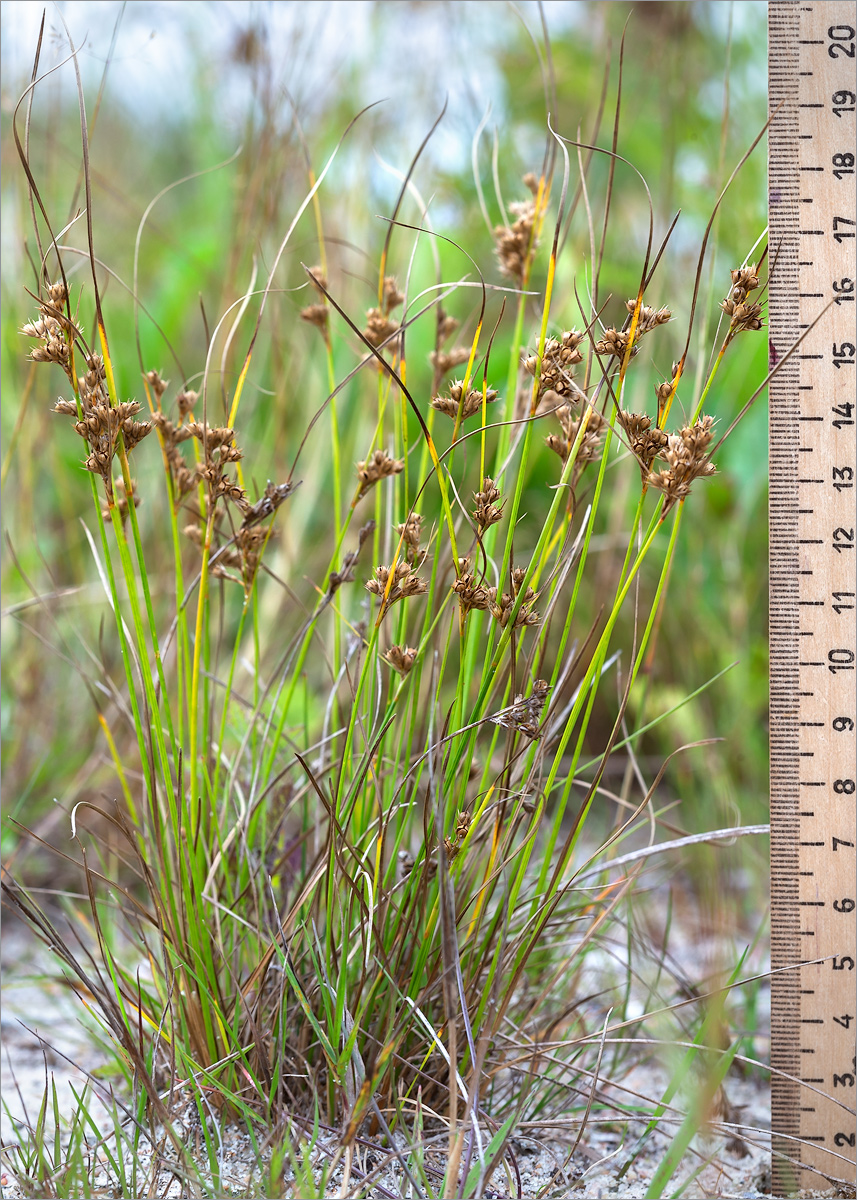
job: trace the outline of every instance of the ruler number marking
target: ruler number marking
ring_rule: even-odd
[[[803,333],[807,343],[791,350],[791,366],[771,383],[770,558],[772,966],[798,968],[793,976],[772,978],[772,1066],[792,1078],[772,1078],[773,1194],[785,1196],[826,1185],[824,1175],[853,1176],[855,1129],[842,1104],[851,1106],[857,1086],[857,1062],[850,1066],[857,1015],[852,995],[857,969],[854,928],[857,900],[854,884],[857,713],[853,701],[857,648],[851,632],[857,601],[854,579],[857,398],[854,393],[857,338],[852,324],[857,290],[854,121],[857,114],[857,8],[853,0],[810,3],[770,2],[770,240],[783,247],[782,267],[770,284],[771,363],[775,364]],[[798,1056],[817,1073],[808,1079],[797,1068]],[[800,1142],[800,1167],[794,1164],[796,1137]],[[819,1092],[810,1098],[799,1079]],[[811,669],[813,689],[804,689]]]
[[[832,39],[832,44],[828,46],[828,56],[833,59],[844,57],[853,59],[855,55],[855,30],[850,25],[835,25],[828,28],[828,38]]]

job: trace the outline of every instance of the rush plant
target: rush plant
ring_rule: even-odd
[[[717,466],[719,449],[762,386],[740,398],[717,391],[722,363],[762,328],[768,252],[747,232],[748,255],[721,282],[721,318],[713,344],[694,339],[711,306],[705,254],[728,184],[714,201],[685,308],[675,311],[661,265],[678,217],[659,232],[652,209],[631,295],[617,297],[605,267],[615,172],[630,170],[619,150],[620,98],[611,141],[554,128],[551,121],[516,202],[506,205],[498,187],[493,260],[472,258],[450,230],[435,229],[415,181],[425,143],[407,167],[380,241],[362,248],[374,274],[372,302],[358,308],[345,266],[341,212],[329,231],[324,193],[350,129],[320,168],[306,146],[306,185],[266,269],[209,316],[204,357],[162,372],[138,343],[138,363],[117,361],[109,295],[116,282],[101,258],[83,87],[79,75],[82,207],[68,228],[50,207],[35,169],[29,122],[41,85],[38,55],[13,127],[33,212],[33,316],[22,328],[31,360],[61,385],[55,439],[78,439],[92,502],[85,533],[105,612],[101,645],[81,678],[116,779],[112,795],[76,804],[69,817],[84,901],[68,902],[87,941],[84,953],[31,891],[4,876],[4,898],[45,940],[109,1034],[132,1089],[122,1137],[148,1137],[196,1189],[221,1186],[214,1129],[239,1120],[255,1133],[269,1194],[320,1194],[337,1171],[341,1195],[382,1195],[381,1170],[396,1170],[404,1196],[484,1196],[514,1169],[513,1137],[551,1121],[568,1130],[569,1162],[589,1120],[631,1120],[636,1108],[598,1089],[609,1060],[619,1073],[646,1018],[624,1011],[636,967],[603,961],[603,948],[622,924],[670,806],[658,794],[669,760],[651,773],[634,758],[641,738],[675,712],[647,707],[647,678],[682,585],[671,574],[681,533]],[[684,1075],[704,1062],[712,1094],[740,1046],[701,1000],[685,1028]],[[277,434],[275,479],[259,485],[253,431],[267,392],[288,390],[288,419]],[[285,288],[300,287],[307,301],[293,321],[313,366],[279,365],[268,339]],[[175,1120],[191,1105],[207,1135],[195,1162]],[[693,1132],[671,1104],[676,1084],[651,1119],[681,1131],[679,1159]],[[668,849],[760,831],[741,826],[669,838]],[[588,230],[590,253],[580,261],[566,246],[572,223]],[[659,344],[670,325],[682,328],[680,356],[667,362]],[[590,819],[609,802],[617,815],[606,831]],[[125,399],[118,380],[135,377],[138,399]],[[153,321],[134,282],[136,317]],[[671,1009],[651,983],[649,1009]],[[51,1175],[37,1153],[32,1178]],[[84,1159],[77,1119],[74,1161]]]

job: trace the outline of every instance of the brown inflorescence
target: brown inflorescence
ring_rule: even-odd
[[[26,323],[19,331],[25,336],[39,340],[41,345],[33,347],[28,356],[31,361],[38,363],[54,363],[62,368],[73,387],[75,383],[72,362],[72,347],[75,338],[81,336],[81,331],[69,318],[64,310],[68,297],[65,285],[62,281],[47,285],[47,299],[40,303],[37,321]]]
[[[169,381],[163,379],[159,371],[155,370],[151,370],[145,373],[145,379],[153,394],[158,408],[160,408],[160,402],[169,385]]]
[[[261,498],[254,504],[250,504],[245,495],[243,501],[236,501],[243,514],[242,528],[246,529],[274,514],[284,501],[295,492],[300,485],[300,481],[296,483],[288,481],[282,484],[276,484],[269,480]]]
[[[408,562],[399,560],[393,568],[380,564],[375,570],[375,577],[366,583],[366,589],[373,594],[382,598],[381,616],[385,614],[393,604],[400,600],[423,594],[427,591],[427,585]]]
[[[370,308],[366,315],[366,324],[362,332],[367,341],[377,349],[395,334],[400,327],[400,322],[391,316],[392,310],[402,304],[405,295],[399,290],[394,277],[388,276],[384,278],[381,307]]]
[[[501,492],[490,477],[486,477],[483,481],[482,490],[474,493],[473,498],[476,506],[472,513],[477,525],[480,537],[485,529],[501,520],[503,504],[498,505],[496,501],[500,500]]]
[[[531,173],[525,176],[523,181],[532,193],[533,199],[511,204],[509,209],[516,218],[512,226],[498,226],[494,228],[495,252],[499,261],[501,273],[521,283],[525,280],[538,242],[534,229],[537,213],[535,199],[538,189],[538,182]]]
[[[635,335],[635,340],[647,334],[660,326],[669,322],[672,318],[672,314],[669,308],[665,307],[658,309],[645,305],[641,305]],[[636,308],[636,300],[630,299],[626,301],[626,311],[632,315]]]
[[[482,411],[483,393],[481,389],[469,389],[465,394],[463,381],[457,380],[451,383],[449,387],[449,396],[435,396],[431,401],[431,406],[454,420],[459,419],[463,421]],[[485,404],[491,404],[496,401],[498,393],[493,389],[487,387],[485,395]]]
[[[490,608],[492,616],[503,628],[507,625],[517,597],[521,590],[526,573],[523,568],[517,567],[512,572],[512,582],[513,594],[504,591],[498,598],[498,589],[492,588],[488,589],[491,601]],[[542,615],[532,607],[538,597],[538,592],[528,586],[515,620],[515,628],[539,625]]]
[[[763,310],[761,304],[753,302],[748,303],[748,296],[761,286],[756,264],[732,270],[731,275],[732,285],[729,296],[722,301],[720,307],[730,319],[729,337],[741,332],[761,330],[763,326],[760,318]]]
[[[644,482],[647,478],[654,459],[664,452],[668,443],[668,436],[666,432],[652,425],[651,419],[648,415],[621,411],[618,415],[618,419],[628,436],[629,445],[639,464]],[[658,386],[667,389],[667,398],[672,384],[667,383]]]
[[[234,441],[235,432],[233,428],[211,426],[204,422],[195,421],[184,425],[177,433],[197,438],[202,444],[204,452],[204,460],[196,465],[196,476],[207,485],[212,504],[223,497],[231,499],[244,514],[250,507],[244,488],[228,476],[226,469],[230,463],[241,461],[243,454]]]
[[[639,311],[629,357],[634,357],[638,352],[640,339],[660,326],[669,322],[672,318],[671,311],[666,307],[655,309],[647,305],[641,305]],[[604,329],[600,338],[595,344],[595,350],[600,355],[609,355],[621,361],[625,359],[631,339],[631,329],[618,329],[613,326]],[[631,316],[637,308],[637,300],[628,299],[625,306]]]
[[[362,332],[367,341],[377,349],[384,343],[400,328],[399,322],[388,317],[379,308],[370,308],[366,315],[366,324]]]
[[[608,327],[603,332],[601,338],[595,343],[595,349],[598,354],[605,355],[610,355],[621,360],[625,355],[630,339],[630,331]],[[632,357],[637,353],[638,347],[635,342],[631,351]]]
[[[184,497],[192,491],[196,483],[196,474],[188,468],[185,458],[177,446],[190,437],[188,426],[176,426],[163,412],[156,412],[151,419],[158,430],[174,491],[177,506]]]
[[[325,291],[328,286],[328,281],[321,267],[316,265],[310,269],[309,278],[320,298],[319,300],[303,308],[300,312],[301,319],[313,325],[321,331],[326,341],[328,332],[329,318],[329,308],[326,301]]]
[[[403,459],[394,459],[383,450],[378,449],[373,454],[371,458],[357,463],[357,473],[360,486],[357,497],[358,500],[364,497],[379,480],[402,472],[405,464]]]
[[[540,361],[538,355],[531,355],[524,358],[524,367],[531,376],[535,377],[541,361],[541,365],[538,375],[539,380],[537,402],[559,404],[564,399],[579,396],[579,390],[572,380],[572,372],[574,367],[581,362],[583,357],[579,347],[583,340],[584,335],[575,329],[561,333],[559,338],[550,337],[546,339],[543,353]]]
[[[435,374],[435,387],[439,382],[440,378],[460,364],[468,361],[470,357],[470,350],[465,347],[453,347],[448,350],[442,350],[443,345],[459,327],[459,321],[450,315],[439,305],[437,311],[437,321],[435,349],[430,352],[429,360]]]
[[[459,603],[462,614],[466,616],[469,611],[473,609],[484,611],[489,610],[496,596],[496,589],[488,588],[477,582],[474,572],[470,568],[470,558],[465,558],[458,559],[459,573],[452,585],[452,589],[459,598]]]
[[[597,410],[590,409],[586,425],[578,450],[573,471],[572,487],[574,487],[587,464],[596,458],[608,423]],[[549,435],[545,438],[546,443],[561,459],[563,463],[567,461],[587,410],[576,416],[570,406],[562,405],[556,411],[556,416],[563,431],[563,436]]]
[[[513,705],[489,718],[503,727],[517,730],[533,740],[540,738],[540,718],[551,686],[545,681],[538,678],[534,683],[529,697],[525,698],[522,693],[516,695]]]
[[[383,657],[388,664],[402,676],[409,674],[414,664],[417,654],[417,648],[408,646],[392,645]]]
[[[662,520],[674,504],[685,499],[689,495],[692,482],[697,478],[712,476],[716,470],[707,453],[707,449],[713,436],[714,418],[704,414],[691,426],[685,426],[677,433],[669,436],[667,446],[662,455],[667,464],[666,468],[656,473],[649,473],[646,481],[649,486],[663,492]]]
[[[407,560],[414,564],[423,559],[420,550],[421,529],[423,518],[419,513],[411,513],[406,522],[396,526],[396,531],[402,539]]]
[[[134,419],[141,410],[140,404],[135,401],[121,402],[113,406],[108,395],[103,359],[98,355],[92,355],[87,360],[88,371],[78,381],[78,392],[82,417],[73,424],[76,431],[87,443],[89,454],[83,465],[86,469],[102,477],[109,504],[113,503],[112,464],[121,436],[127,455],[150,433],[153,426],[151,421],[140,422]],[[78,409],[74,403],[59,398],[53,410],[64,415],[78,416]]]
[[[472,817],[469,811],[463,810],[457,817],[453,838],[444,838],[444,846],[448,861],[452,862],[459,854],[461,846],[469,831],[472,821]]]
[[[256,526],[251,528],[242,528],[236,533],[234,545],[219,551],[211,571],[212,576],[229,579],[242,585],[246,595],[249,595],[256,576],[263,551],[269,540],[276,536],[276,531],[269,526]],[[225,569],[229,566],[237,567],[241,573],[240,579],[232,575]]]

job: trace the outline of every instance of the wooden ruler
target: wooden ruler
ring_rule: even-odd
[[[773,1196],[795,1196],[800,1189],[829,1187],[828,1179],[854,1181],[857,1006],[855,764],[857,649],[855,625],[857,363],[855,161],[857,6],[852,0],[771,0],[769,7],[769,84],[772,119],[769,137],[770,352],[772,364],[782,360],[804,332],[822,315],[770,385],[770,676],[772,998]]]

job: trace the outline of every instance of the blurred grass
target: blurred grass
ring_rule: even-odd
[[[287,9],[299,32],[294,46],[329,56],[330,70],[302,73],[294,57],[279,53],[263,23],[284,15],[235,5],[172,6],[164,37],[179,62],[182,103],[145,102],[146,28],[157,29],[166,6],[99,4],[83,63],[94,95],[116,21],[122,18],[92,139],[98,254],[129,288],[133,273],[135,228],[148,202],[173,181],[240,154],[230,164],[172,189],[156,205],[141,240],[138,289],[141,303],[157,320],[139,319],[142,365],[192,385],[204,361],[208,326],[246,290],[255,260],[262,281],[275,246],[306,187],[305,163],[286,89],[295,96],[316,171],[356,111],[383,82],[388,99],[354,126],[322,191],[336,295],[357,312],[373,302],[367,253],[376,259],[387,225],[374,216],[389,211],[398,184],[379,164],[379,156],[402,170],[449,93],[449,114],[414,179],[430,188],[432,221],[452,236],[493,276],[490,238],[480,214],[469,162],[469,141],[490,98],[502,151],[497,170],[505,204],[521,195],[524,170],[538,169],[545,102],[532,44],[512,10],[499,5],[374,4],[361,16],[370,32],[348,45],[326,43],[336,22],[336,5],[323,14]],[[24,287],[33,286],[26,258],[34,253],[10,125],[12,110],[30,69],[4,44],[2,119],[3,237],[4,612],[38,593],[80,589],[63,600],[4,616],[5,669],[1,696],[5,814],[37,826],[63,805],[113,789],[74,670],[63,657],[85,659],[78,636],[92,655],[110,658],[93,615],[92,564],[78,519],[88,516],[87,489],[80,486],[80,441],[52,417],[55,396],[46,371],[30,387],[24,344],[16,330],[31,313]],[[659,277],[672,286],[649,300],[687,311],[698,244],[717,191],[764,121],[764,4],[607,2],[545,6],[559,88],[555,127],[589,140],[611,45],[610,87],[617,81],[620,33],[630,20],[618,146],[650,184],[660,234],[678,207],[683,215]],[[766,809],[766,416],[758,404],[720,452],[719,474],[695,499],[674,566],[647,703],[649,713],[665,707],[737,659],[739,665],[646,740],[638,752],[659,759],[680,741],[719,735],[726,743],[677,761],[666,786],[682,800],[681,821],[691,831],[710,821],[763,821]],[[258,448],[250,469],[257,485],[284,474],[297,433],[328,390],[313,350],[317,333],[296,318],[307,291],[287,289],[271,297],[267,324],[272,332],[252,383],[259,391],[243,412],[243,438]],[[69,214],[79,170],[75,104],[63,73],[50,84],[51,99],[36,99],[30,140],[49,212]],[[645,249],[646,196],[630,168],[618,168],[603,277],[615,287],[606,319],[637,287],[637,251]],[[732,187],[729,213],[716,229],[713,300],[724,294],[729,270],[749,253],[746,230],[762,233],[764,218],[764,148],[760,146]],[[724,427],[764,375],[764,338],[745,339],[741,354],[726,358],[712,406]],[[121,396],[140,396],[131,296],[112,278],[107,293]],[[307,467],[287,537],[292,545],[314,545],[323,526],[317,500],[329,487],[322,458]],[[556,311],[572,311],[574,288],[586,294],[590,258],[584,220],[576,218],[561,256]],[[303,287],[300,264],[316,262],[317,243],[310,213],[305,214],[287,272],[290,288]],[[430,332],[425,321],[414,327],[407,356],[424,379]],[[501,220],[491,181],[490,136],[483,139],[478,160],[492,222]],[[436,245],[445,279],[473,270],[465,256],[441,241]],[[429,27],[420,71],[406,71],[402,49]],[[433,269],[422,246],[414,263],[412,289],[432,282]],[[685,326],[666,329],[660,361],[679,356]],[[355,343],[346,332],[334,348],[339,378],[352,362]],[[318,578],[330,546],[318,545],[318,561],[301,561],[307,579]],[[595,162],[590,180],[597,212],[607,165]],[[357,428],[342,431],[350,461],[363,456]],[[459,293],[448,306],[465,321],[473,321],[467,293]],[[148,499],[139,512],[145,530],[163,518]],[[401,271],[404,270],[413,234],[396,234]],[[149,87],[168,89],[168,72],[153,71]],[[65,237],[68,244],[84,246],[82,221]],[[612,520],[619,526],[630,518],[617,497]],[[705,311],[710,336],[693,340],[710,347],[714,305]],[[241,337],[228,365],[233,375],[245,345]],[[729,66],[728,120],[723,119],[724,77]],[[412,202],[403,219],[418,223],[421,213]],[[7,820],[3,846],[17,845]],[[141,491],[147,495],[146,467],[140,459]],[[4,23],[23,5],[4,5]],[[609,717],[593,721],[595,741]],[[492,295],[488,320],[495,319],[499,301]],[[535,6],[523,6],[528,20],[537,22]]]

